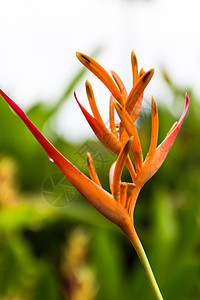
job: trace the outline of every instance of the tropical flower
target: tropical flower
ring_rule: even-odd
[[[42,134],[28,118],[21,108],[14,102],[0,89],[0,93],[2,96],[23,121],[47,153],[51,161],[53,161],[72,184],[85,198],[88,202],[92,205],[103,215],[112,222],[119,226],[129,239],[133,245],[142,263],[154,293],[157,299],[163,299],[156,282],[142,245],[136,233],[133,220],[135,204],[141,189],[146,182],[155,174],[162,164],[166,157],[181,127],[187,112],[189,104],[189,98],[187,93],[186,98],[185,108],[178,122],[175,122],[162,143],[157,147],[158,133],[158,110],[154,99],[152,96],[151,107],[151,116],[152,120],[151,139],[149,150],[145,158],[144,158],[138,133],[135,124],[141,108],[144,91],[154,73],[154,69],[144,72],[142,68],[139,72],[136,54],[132,50],[131,57],[133,80],[133,87],[128,94],[121,79],[115,72],[111,71],[112,77],[108,74],[106,70],[94,60],[85,54],[80,53],[76,53],[77,57],[83,65],[101,80],[111,93],[109,105],[109,112],[110,132],[104,123],[97,107],[93,91],[90,83],[86,81],[86,92],[93,115],[89,114],[83,106],[79,102],[75,93],[75,98],[81,110],[90,126],[98,138],[106,147],[117,155],[117,158],[111,167],[109,176],[110,182],[110,193],[103,189],[95,169],[91,155],[87,152],[87,163],[91,180],[71,164]],[[121,181],[122,171],[125,163],[130,173],[132,182],[125,182]],[[119,124],[115,124],[115,115],[116,111],[120,120]],[[134,163],[130,160],[129,151],[133,153]]]

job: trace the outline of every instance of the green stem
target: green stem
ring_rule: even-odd
[[[136,251],[141,262],[143,266],[148,279],[154,294],[156,299],[159,300],[163,300],[163,298],[160,291],[157,283],[153,273],[147,257],[143,247],[137,234],[134,228],[130,231],[126,232],[127,235],[129,239]]]

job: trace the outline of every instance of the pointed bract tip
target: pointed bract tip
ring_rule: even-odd
[[[153,68],[148,71],[146,73],[143,77],[143,79],[142,79],[144,83],[146,82],[148,78],[153,76],[155,70]]]
[[[80,106],[80,102],[79,102],[75,91],[74,90],[74,95],[75,99],[79,106]]]
[[[114,99],[113,100],[113,104],[116,109],[117,110],[123,111],[122,110],[122,108],[120,104]]]
[[[148,71],[154,74],[155,70],[154,68],[153,68]]]
[[[190,100],[189,97],[188,92],[186,92],[186,97],[185,95],[186,101],[186,105],[189,105]]]
[[[90,83],[87,79],[85,83],[86,90],[88,97],[93,98],[92,95],[92,91],[91,90],[92,88]]]
[[[124,152],[127,153],[129,152],[134,139],[134,138],[132,135],[126,143],[124,147]]]
[[[82,53],[78,52],[76,52],[76,55],[80,62],[81,60],[82,64],[84,60],[86,63],[90,63],[90,59],[89,56],[86,55]]]
[[[77,58],[80,60],[81,54],[80,52],[77,52],[75,53]]]
[[[86,159],[88,164],[90,164],[92,160],[92,158],[90,152],[87,152],[86,155]]]
[[[151,106],[152,112],[155,116],[157,113],[157,106],[153,96],[152,95],[152,99]]]
[[[132,61],[136,67],[137,64],[137,58],[135,53],[133,49],[131,53]]]
[[[183,112],[178,122],[178,126],[180,123],[181,125],[187,113],[189,106],[190,101],[188,93],[186,93],[185,100],[185,107]]]

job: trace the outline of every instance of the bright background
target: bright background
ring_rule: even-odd
[[[128,89],[130,90],[131,78],[130,54],[132,49],[136,52],[140,66],[146,70],[153,67],[156,72],[146,95],[147,100],[153,94],[158,102],[161,98],[169,107],[172,103],[172,97],[162,80],[160,73],[163,67],[168,71],[174,81],[184,87],[192,87],[196,93],[200,95],[198,72],[200,65],[200,0],[154,0],[150,1],[112,0],[86,0],[82,1],[76,0],[72,1],[60,0],[56,1],[42,0],[29,1],[23,0],[16,1],[15,0],[1,1],[0,33],[1,37],[0,62],[1,69],[0,76],[0,87],[11,94],[18,103],[27,108],[37,100],[49,101],[55,101],[65,86],[80,65],[75,56],[76,50],[90,55],[97,46],[102,48],[97,60],[108,70],[113,69],[122,77]],[[88,136],[91,131],[83,120],[72,95],[70,100],[65,108],[73,112],[73,114],[68,114],[64,108],[60,113],[56,125],[61,133],[67,137],[75,139]],[[97,101],[104,117],[107,118],[107,111],[105,111],[105,104],[109,96],[106,90],[95,80],[93,75],[87,74],[86,78],[90,80],[93,86]],[[87,103],[83,85],[75,88],[82,103]]]

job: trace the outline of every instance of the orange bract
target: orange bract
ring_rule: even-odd
[[[154,99],[152,96],[151,110],[152,124],[150,148],[145,160],[143,160],[143,155],[139,136],[136,128],[134,124],[139,114],[142,103],[144,90],[154,74],[154,69],[144,72],[142,68],[138,74],[138,62],[135,54],[132,50],[131,58],[133,77],[133,87],[128,95],[124,84],[118,75],[113,70],[111,73],[117,85],[116,86],[107,72],[95,61],[84,54],[77,53],[78,59],[95,75],[102,81],[111,93],[110,102],[110,132],[106,127],[104,123],[100,122],[99,115],[95,116],[95,112],[91,105],[94,118],[85,110],[77,100],[82,111],[97,137],[106,147],[119,156],[116,163],[112,165],[110,173],[110,186],[113,197],[122,204],[132,218],[136,201],[140,190],[147,180],[149,180],[162,164],[174,141],[175,137],[178,133],[189,106],[189,98],[186,93],[186,102],[185,109],[181,118],[169,132],[164,142],[157,148],[158,132],[158,110]],[[131,174],[132,179],[132,183],[125,183],[121,182],[121,174],[125,160]],[[134,158],[134,165],[130,160],[127,152],[125,156],[125,145],[132,135],[131,145],[130,148]],[[115,114],[114,107],[121,120],[119,124],[115,124]],[[94,119],[98,125],[98,130],[95,128]],[[115,90],[118,86],[118,91]],[[119,129],[117,132],[117,126]]]
[[[151,140],[148,154],[144,161],[140,140],[135,124],[141,108],[144,91],[154,73],[153,68],[145,73],[142,68],[138,74],[138,64],[136,56],[132,51],[131,56],[133,79],[133,86],[129,94],[120,78],[115,72],[111,72],[115,82],[105,69],[94,60],[85,54],[80,53],[76,53],[78,60],[101,80],[111,93],[109,107],[110,131],[108,130],[103,121],[97,107],[93,91],[90,83],[86,80],[86,92],[93,115],[90,115],[80,103],[75,95],[76,100],[87,121],[97,137],[106,147],[117,155],[117,160],[111,165],[109,177],[111,194],[103,189],[97,174],[95,168],[91,155],[87,152],[87,164],[91,180],[86,176],[73,166],[42,134],[28,118],[21,108],[16,104],[0,89],[0,94],[19,116],[41,145],[51,159],[58,167],[66,177],[83,196],[92,205],[103,215],[112,222],[119,226],[129,239],[133,245],[142,263],[155,295],[157,299],[162,300],[163,299],[154,277],[142,246],[135,230],[133,222],[134,208],[141,189],[146,182],[155,174],[162,164],[166,157],[181,127],[187,112],[189,105],[189,98],[186,92],[186,99],[185,108],[179,121],[174,123],[163,142],[157,148],[158,132],[158,110],[154,99],[152,96],[151,109],[152,125],[151,136]],[[121,178],[124,165],[126,163],[133,182],[123,182]],[[115,124],[115,109],[119,116],[120,120],[119,124]],[[134,163],[130,159],[129,153],[130,149],[133,155]]]
[[[110,150],[115,153],[118,157],[116,161],[112,166],[110,174],[110,179],[111,195],[102,188],[91,157],[89,153],[87,155],[87,163],[91,179],[89,179],[78,170],[57,151],[45,138],[31,122],[24,113],[1,89],[0,93],[9,104],[21,118],[48,154],[54,161],[63,173],[88,201],[109,219],[123,228],[126,219],[132,220],[135,204],[140,190],[147,180],[149,180],[160,167],[168,153],[181,126],[187,112],[189,103],[188,95],[186,93],[186,104],[185,109],[179,121],[174,125],[161,145],[157,148],[158,130],[158,113],[156,104],[153,96],[151,105],[152,127],[150,149],[144,161],[139,136],[134,123],[140,111],[143,97],[143,92],[153,75],[154,71],[153,68],[145,73],[142,68],[138,74],[138,64],[135,52],[131,52],[131,58],[133,77],[133,87],[128,95],[124,84],[118,75],[113,71],[111,72],[115,82],[113,80],[106,70],[93,59],[86,55],[81,53],[76,53],[77,57],[81,62],[87,68],[102,81],[111,93],[110,102],[110,132],[106,127],[102,119],[96,104],[94,93],[90,83],[86,80],[86,92],[93,115],[90,115],[80,103],[75,93],[76,100],[90,126],[100,141]],[[124,164],[126,164],[130,173],[132,179],[132,183],[127,183],[121,182],[121,177]],[[115,124],[115,109],[120,117],[120,124]],[[134,163],[130,160],[129,153],[130,148],[134,158]]]

